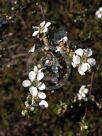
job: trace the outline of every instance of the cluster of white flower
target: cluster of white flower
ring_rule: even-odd
[[[71,56],[72,61],[71,63],[73,67],[74,68],[78,67],[78,71],[80,75],[85,75],[85,74],[88,70],[90,73],[91,69],[91,65],[92,66],[96,65],[96,60],[93,58],[91,58],[92,54],[92,50],[90,48],[84,49],[78,48],[80,49],[75,50],[75,52],[73,52],[71,48],[70,50],[69,47],[67,33],[67,32],[63,30],[56,33],[54,34],[54,38],[53,40],[56,46],[55,48],[54,46],[55,52],[55,53],[59,53],[62,55],[65,51],[67,55]],[[44,99],[46,99],[46,94],[42,91],[46,89],[46,85],[42,82],[43,77],[44,79],[44,74],[42,71],[41,67],[39,68],[38,66],[34,66],[33,70],[29,72],[29,76],[28,74],[29,79],[23,81],[22,85],[25,87],[29,87],[29,93],[25,102],[25,105],[27,109],[30,109],[30,111],[33,111],[35,107],[39,106],[39,107],[43,108],[47,108],[48,106],[48,102]],[[47,67],[47,66],[52,68],[50,69],[52,70],[54,75],[59,78],[59,68],[61,67],[56,58],[51,57],[52,54],[54,57],[53,52],[50,56],[49,52],[48,54],[46,54],[44,66]],[[52,24],[49,22],[47,22],[47,24],[44,20],[40,25],[39,27],[37,26],[32,27],[37,30],[33,32],[32,36],[40,39],[42,38],[43,43],[44,41],[44,37],[46,40],[46,35],[45,35],[48,31],[48,27]],[[77,95],[77,99],[79,100],[83,100],[82,99],[86,101],[88,100],[87,96],[88,92],[88,87],[87,89],[85,85],[82,85]],[[54,78],[50,80],[52,81],[58,85],[58,81],[57,78],[54,77]],[[32,53],[35,52],[35,43],[34,46],[28,51]],[[49,46],[44,46],[45,49],[46,47],[46,51],[49,51]],[[27,110],[23,110],[22,113],[22,115],[26,114]],[[101,12],[102,8],[100,8],[98,12],[97,10],[97,14],[98,14]],[[99,15],[98,16],[98,18],[100,18]],[[67,51],[68,49],[68,53]]]
[[[91,71],[91,66],[94,66],[96,64],[96,60],[94,58],[90,58],[91,55],[92,57],[92,50],[90,48],[84,49],[79,48],[79,49],[76,50],[73,56],[72,64],[73,68],[78,67],[78,71],[80,75],[85,75],[86,70],[87,71]]]
[[[36,67],[35,65],[33,71],[30,71],[29,74],[29,80],[24,80],[22,84],[24,87],[29,87],[29,91],[31,96],[32,96],[32,101],[31,105],[33,106],[37,106],[37,102],[39,106],[43,108],[47,108],[48,107],[48,103],[44,100],[46,98],[46,94],[43,92],[42,91],[46,89],[46,88],[45,84],[41,82],[42,78],[43,80],[44,74],[41,70],[42,69],[38,69],[37,65]],[[26,101],[26,106],[27,107],[28,107],[27,104],[28,105]]]
[[[77,95],[78,100],[82,100],[82,98],[85,102],[86,101],[89,99],[85,96],[88,94],[88,87],[87,89],[85,85],[82,85]]]
[[[44,92],[41,92],[46,89],[46,85],[40,81],[43,79],[44,75],[44,74],[41,70],[43,69],[38,69],[37,65],[36,67],[35,65],[33,71],[30,71],[28,77],[29,75],[29,80],[24,80],[22,84],[25,87],[29,87],[29,93],[27,97],[27,101],[26,99],[25,104],[26,108],[31,110],[31,111],[35,108],[33,107],[40,106],[42,108],[46,108],[48,107],[48,103],[49,102],[45,101],[46,95]],[[35,26],[32,28],[37,29],[33,32],[32,36],[35,37],[37,36],[39,39],[40,34],[42,34],[42,36],[46,36],[44,35],[48,32],[48,28],[51,24],[52,23],[48,22],[47,23],[44,21],[40,23],[40,26]],[[35,52],[35,43],[34,46],[28,51],[32,53]],[[23,110],[22,113],[22,115],[25,115],[27,112],[27,110]],[[30,100],[30,104],[29,102]]]
[[[102,7],[100,7],[96,12],[96,16],[98,19],[102,19]]]

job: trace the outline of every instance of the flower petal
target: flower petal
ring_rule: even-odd
[[[87,62],[87,67],[89,72],[91,69],[90,63],[89,65]]]
[[[39,29],[39,27],[37,26],[32,26],[34,30],[35,29]]]
[[[51,22],[47,22],[45,25],[45,27],[49,27],[51,24]]]
[[[39,32],[40,31],[37,31],[33,32],[32,36],[35,37]]]
[[[80,63],[80,57],[77,55],[73,55],[73,61],[76,65]]]
[[[96,11],[95,15],[96,14],[97,17],[100,13],[99,11]]]
[[[90,58],[86,61],[92,66],[96,65],[96,60],[94,58]]]
[[[99,13],[97,16],[98,19],[101,19],[102,18],[102,14]]]
[[[45,84],[40,82],[38,85],[38,89],[41,90],[45,90],[46,87]]]
[[[82,85],[80,89],[81,90],[85,89],[85,85]]]
[[[34,66],[34,70],[33,68],[34,72],[38,72],[38,70],[37,66]]]
[[[90,65],[87,63],[82,63],[80,66],[80,70],[84,72],[85,72],[90,69]]]
[[[48,32],[48,28],[46,26],[41,32],[41,33],[45,33]]]
[[[85,72],[82,71],[80,66],[79,65],[78,70],[79,74],[81,75],[85,75]]]
[[[37,73],[37,79],[39,82],[42,78],[43,80],[44,74],[44,73],[40,71],[40,72]]]
[[[42,92],[40,92],[39,91],[38,96],[40,99],[45,99],[46,98],[46,94]]]
[[[102,8],[101,6],[98,10],[98,11],[102,13]]]
[[[81,94],[77,94],[78,100],[81,100],[82,99],[82,95]]]
[[[42,100],[39,102],[39,106],[42,108],[48,108],[48,103],[44,100]]]
[[[44,21],[39,24],[41,25],[39,26],[44,27],[45,23],[45,21]]]
[[[83,49],[80,48],[76,50],[75,53],[80,56],[84,55],[83,54]]]
[[[33,96],[37,96],[38,92],[37,88],[33,86],[32,85],[29,89],[31,95]]]
[[[92,56],[92,50],[89,48],[85,49],[84,50],[84,54],[88,57]]]
[[[31,52],[33,53],[35,50],[35,45],[28,51]]]
[[[88,88],[86,88],[82,91],[86,94],[88,93]]]
[[[83,98],[86,97],[85,93],[84,92],[82,93],[81,94]]]
[[[22,84],[24,87],[29,87],[31,84],[32,83],[28,80],[24,80]]]
[[[72,62],[73,63],[71,63],[74,69],[76,66],[76,64]]]
[[[64,35],[63,40],[64,43],[68,41],[68,37],[66,35],[65,37]]]
[[[32,72],[29,72],[29,79],[32,81],[34,81],[36,77],[36,73],[34,71],[30,71]]]

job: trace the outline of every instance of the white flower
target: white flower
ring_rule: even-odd
[[[32,83],[32,82],[36,80],[39,81],[43,79],[44,75],[45,74],[41,71],[42,70],[37,68],[39,67],[35,66],[34,67],[33,71],[30,71],[29,74],[29,80],[24,80],[22,84],[24,87],[29,87]]]
[[[35,105],[38,106],[38,105],[42,108],[47,108],[48,106],[48,104],[46,100],[45,102],[46,96],[47,95],[43,92],[39,92],[39,91],[35,94],[37,95],[32,96],[32,106],[34,103],[34,107]],[[37,100],[40,102],[36,102],[36,98]],[[33,90],[32,89],[32,91],[33,91]],[[35,91],[35,90],[34,89],[34,91]],[[33,92],[32,93],[33,95]],[[35,99],[34,100],[34,98],[35,98]]]
[[[90,58],[88,57],[92,56],[92,50],[90,48],[84,49],[79,48],[79,49],[76,50],[73,56],[72,63],[73,68],[78,67],[78,71],[80,75],[85,75],[86,70],[87,71],[90,71],[91,70],[91,66],[97,65],[96,64],[96,60],[94,58]]]
[[[38,105],[42,108],[46,108],[48,107],[48,103],[44,100],[46,98],[46,94],[43,92],[40,91],[47,89],[46,88],[45,84],[40,81],[41,80],[43,79],[44,75],[45,74],[41,71],[42,70],[37,68],[39,67],[35,66],[34,67],[33,71],[30,71],[28,77],[29,75],[29,80],[24,80],[22,84],[24,87],[29,87],[29,91],[30,93],[27,97],[27,101],[25,101],[25,104],[26,108],[30,109],[29,108],[33,109],[31,111],[33,110],[34,106],[38,106]],[[29,100],[31,100],[31,102],[29,105]]]
[[[78,99],[79,100],[83,99],[83,100],[87,101],[87,97],[86,96],[88,93],[88,87],[87,89],[85,85],[82,85],[77,95]]]
[[[96,13],[96,16],[98,19],[102,19],[102,7],[101,7],[96,11],[95,15]]]
[[[46,87],[45,84],[40,81],[41,80],[43,79],[44,75],[43,71],[42,73],[40,68],[39,71],[37,67],[38,66],[34,66],[34,70],[29,72],[29,80],[24,80],[22,84],[24,87],[29,87],[30,94],[33,96],[37,96],[36,95],[38,91],[38,90],[42,90],[40,91],[45,90]]]
[[[33,86],[31,86],[29,90],[32,98],[32,104],[30,105],[34,106],[32,105],[37,106],[39,105],[41,108],[47,108],[48,106],[48,105],[47,101],[43,100],[46,98],[46,94],[43,92],[36,90],[38,89]]]
[[[35,32],[31,35],[34,37],[38,35],[40,33],[44,33],[48,32],[48,28],[51,24],[51,22],[47,22],[47,24],[44,20],[42,23],[41,22],[39,27],[35,26],[33,28],[38,30],[34,31]]]

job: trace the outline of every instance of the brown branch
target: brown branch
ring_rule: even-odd
[[[29,55],[27,54],[29,53],[22,53],[12,56],[12,59],[19,58],[25,56]]]
[[[42,7],[39,3],[35,4],[38,6],[41,12],[43,20],[45,20],[45,18],[44,11]]]

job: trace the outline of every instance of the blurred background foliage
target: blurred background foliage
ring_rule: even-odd
[[[102,21],[95,18],[95,13],[98,8],[102,6],[102,0],[37,0],[0,0],[0,136],[102,136],[102,110],[98,108],[98,103],[102,104],[102,54]],[[32,25],[38,25],[44,18],[48,21],[52,21],[52,29],[58,30],[59,27],[65,27],[68,33],[68,37],[71,42],[71,44],[83,48],[91,47],[94,52],[94,56],[97,61],[97,65],[94,71],[94,77],[92,89],[92,93],[95,97],[97,103],[90,101],[81,105],[83,106],[78,106],[78,103],[71,102],[71,97],[75,96],[78,90],[82,84],[86,84],[90,82],[91,74],[81,78],[75,70],[70,77],[70,82],[66,83],[66,86],[60,89],[61,90],[56,90],[54,94],[50,94],[48,91],[48,96],[49,108],[45,110],[39,110],[36,114],[25,117],[21,117],[21,112],[24,106],[24,102],[28,92],[24,90],[21,84],[27,75],[26,63],[29,56],[28,51],[34,43],[34,39],[32,37]],[[80,127],[85,126],[86,123],[88,125],[88,129],[81,129]],[[72,105],[72,108],[66,106],[66,103]],[[85,113],[87,109],[87,115],[83,119]],[[55,32],[51,31],[49,32],[53,34]],[[42,15],[43,11],[45,16]]]

